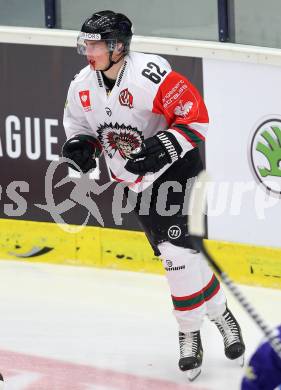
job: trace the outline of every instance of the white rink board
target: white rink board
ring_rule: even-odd
[[[230,190],[235,182],[248,183],[249,187],[253,189],[242,195],[241,209],[233,204],[231,209],[231,195],[229,191],[227,201],[213,207],[212,216],[208,217],[209,238],[212,239],[267,246],[280,247],[280,226],[281,204],[280,197],[272,194],[267,196],[263,186],[257,194],[258,181],[252,171],[249,152],[252,136],[255,132],[257,124],[261,123],[264,117],[280,118],[281,112],[280,98],[281,82],[281,67],[229,61],[218,61],[204,58],[203,63],[204,89],[204,97],[210,114],[210,125],[206,148],[207,169],[215,183],[228,182]],[[234,208],[237,215],[232,215]],[[240,201],[236,198],[236,203]]]
[[[156,54],[160,54],[184,56],[196,57],[221,60],[233,60],[253,63],[281,65],[281,49],[238,44],[217,42],[171,38],[143,36],[135,36],[134,34],[131,49],[135,51],[148,52]],[[7,26],[0,26],[0,42],[7,43],[42,45],[71,47],[75,47],[78,31],[69,30],[38,28]]]

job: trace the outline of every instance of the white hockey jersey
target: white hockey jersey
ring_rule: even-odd
[[[131,52],[126,57],[123,65],[120,70],[114,87],[109,95],[107,95],[101,72],[91,70],[90,66],[84,67],[70,85],[64,115],[64,125],[67,139],[79,134],[87,134],[98,138],[103,148],[107,165],[112,178],[117,181],[127,183],[133,191],[140,192],[146,188],[168,168],[170,164],[153,174],[149,173],[143,176],[134,175],[125,169],[128,157],[132,150],[139,147],[143,140],[154,135],[160,131],[166,130],[171,132],[175,135],[183,150],[182,155],[198,145],[200,141],[204,140],[208,124],[208,114],[204,103],[198,91],[185,77],[176,72],[172,71],[170,66],[164,58],[155,55]]]

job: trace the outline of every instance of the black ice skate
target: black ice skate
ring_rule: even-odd
[[[192,381],[200,375],[201,371],[201,367],[203,355],[203,352],[200,335],[200,331],[193,332],[185,333],[179,332],[180,357],[179,362],[179,368],[183,371],[187,371],[188,380]]]
[[[227,358],[232,360],[239,359],[239,363],[242,367],[244,364],[244,359],[245,345],[242,336],[240,326],[231,312],[227,307],[225,312],[220,316],[212,320],[215,324],[223,337],[224,346],[225,350],[225,354]]]

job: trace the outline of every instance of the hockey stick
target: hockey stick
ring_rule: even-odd
[[[271,329],[252,305],[237,287],[225,272],[220,267],[204,245],[205,227],[205,217],[204,213],[206,206],[207,188],[207,182],[209,181],[207,173],[204,170],[198,177],[197,181],[194,183],[191,195],[188,213],[189,217],[189,232],[192,241],[196,247],[206,258],[213,269],[218,275],[232,294],[245,310],[261,331],[279,357],[281,360],[281,342],[277,334],[275,329]]]

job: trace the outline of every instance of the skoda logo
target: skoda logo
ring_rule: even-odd
[[[281,194],[281,118],[272,118],[263,121],[255,128],[250,144],[250,161],[252,170],[256,180],[261,183],[266,191],[272,194]]]
[[[170,239],[176,239],[180,237],[181,235],[181,231],[180,227],[176,225],[172,225],[168,230],[168,235]]]

